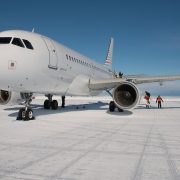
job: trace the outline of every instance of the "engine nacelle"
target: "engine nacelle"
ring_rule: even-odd
[[[140,94],[138,88],[132,83],[128,82],[124,82],[122,83],[115,88],[113,92],[113,98],[115,103],[118,108],[123,109],[131,109],[135,107],[138,103],[140,99]]]
[[[13,92],[2,90],[0,90],[0,104],[3,105],[16,105],[22,103],[24,101],[24,97],[23,94],[25,93],[19,93]]]

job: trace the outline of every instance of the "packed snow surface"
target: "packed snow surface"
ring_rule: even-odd
[[[152,97],[151,109],[146,109],[144,100],[142,99],[138,107],[131,111],[126,111],[122,113],[116,112],[110,113],[108,110],[108,98],[101,97],[91,98],[77,98],[66,97],[66,108],[62,109],[59,104],[59,110],[44,110],[43,107],[44,98],[39,97],[33,101],[32,106],[37,120],[27,121],[17,121],[16,118],[18,110],[21,106],[0,106],[0,179],[5,180],[19,180],[23,179],[28,180],[50,180],[54,179],[63,180],[145,180],[160,180],[169,179],[176,180],[180,179],[180,98],[176,97],[163,97],[164,101],[162,105],[163,109],[157,109],[157,105]]]

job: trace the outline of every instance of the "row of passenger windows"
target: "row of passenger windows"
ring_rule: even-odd
[[[71,61],[79,63],[86,66],[92,67],[92,65],[84,61],[78,59],[70,56],[66,54],[66,59]]]
[[[24,39],[21,40],[20,38],[13,38],[13,39],[12,41],[12,37],[0,37],[0,44],[10,44],[11,41],[11,44],[24,48],[25,47],[32,50],[34,49],[32,45],[28,40]]]
[[[66,59],[74,62],[79,63],[88,67],[91,68],[95,69],[102,72],[106,73],[108,72],[104,70],[91,64],[86,62],[73,57],[68,55],[67,53],[66,55]]]

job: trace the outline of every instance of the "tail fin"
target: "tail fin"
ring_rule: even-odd
[[[113,43],[114,41],[112,37],[110,40],[110,41],[107,54],[105,62],[105,66],[106,65],[109,67],[113,66],[112,65],[112,61],[113,49]]]

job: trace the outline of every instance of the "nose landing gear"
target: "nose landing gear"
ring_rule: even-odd
[[[17,120],[24,120],[25,121],[29,120],[33,120],[36,118],[33,116],[33,112],[31,108],[27,107],[23,108],[22,108],[19,110]]]
[[[35,118],[33,115],[33,111],[30,107],[30,103],[32,102],[32,96],[33,94],[31,93],[29,94],[24,94],[25,102],[25,108],[22,108],[19,110],[17,120],[23,120],[25,121],[30,120],[34,120]]]

